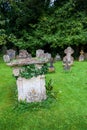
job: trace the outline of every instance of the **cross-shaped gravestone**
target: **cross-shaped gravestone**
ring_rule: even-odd
[[[75,52],[74,51],[71,47],[66,47],[68,48],[64,50],[64,53],[67,55],[63,58],[63,62],[64,68],[65,70],[69,70],[72,64],[73,64],[74,59],[71,55]]]

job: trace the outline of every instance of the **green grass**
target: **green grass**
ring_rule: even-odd
[[[62,67],[62,63],[60,62],[55,63],[55,68],[56,72],[55,73],[47,74],[46,77],[47,82],[49,80],[47,79],[52,79],[53,83],[54,91],[57,92],[57,98],[55,99],[49,98],[45,101],[41,103],[32,103],[27,105],[23,103],[18,103],[17,100],[17,94],[16,81],[14,77],[12,75],[12,69],[4,64],[2,58],[0,58],[0,130],[87,130],[87,62],[81,62],[75,61],[73,66],[72,67],[70,72],[65,72]]]

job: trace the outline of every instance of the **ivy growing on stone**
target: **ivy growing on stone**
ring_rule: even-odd
[[[48,65],[46,64],[43,65],[40,69],[38,68],[33,64],[31,65],[23,66],[22,69],[24,71],[20,72],[20,76],[25,78],[28,79],[34,77],[36,77],[40,75],[46,74],[48,71]]]

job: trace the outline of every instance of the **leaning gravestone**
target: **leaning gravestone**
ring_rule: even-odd
[[[66,55],[63,59],[63,65],[65,70],[69,70],[71,66],[72,65],[73,65],[74,58],[70,55],[74,53],[74,50],[70,47],[66,47],[68,48],[64,50],[64,52]]]
[[[10,60],[15,59],[16,52],[14,51],[16,50],[10,49],[8,50],[7,51],[7,55],[9,55],[10,59]]]
[[[84,61],[85,57],[84,55],[84,51],[82,49],[80,52],[79,61]]]
[[[6,63],[10,62],[10,58],[9,55],[4,55],[3,58],[4,62],[6,62]]]

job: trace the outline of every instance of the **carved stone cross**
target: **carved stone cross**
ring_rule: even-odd
[[[64,50],[64,52],[66,55],[63,59],[63,64],[65,69],[68,70],[69,70],[71,65],[73,64],[74,59],[71,55],[75,52],[74,51],[71,47],[66,47],[68,48]]]

